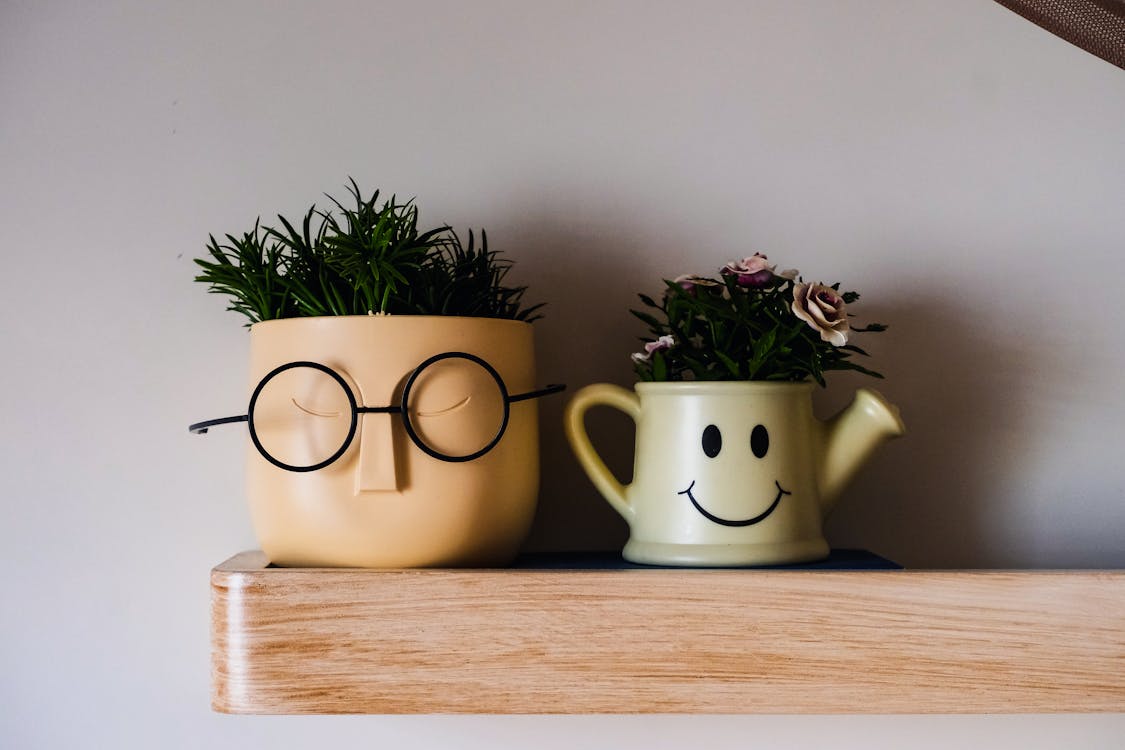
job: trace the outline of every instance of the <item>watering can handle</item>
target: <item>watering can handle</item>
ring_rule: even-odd
[[[579,462],[597,489],[620,515],[628,521],[632,520],[633,510],[625,498],[625,487],[610,471],[593,446],[586,431],[584,417],[589,408],[600,405],[610,406],[623,412],[637,422],[641,412],[640,402],[636,394],[613,384],[596,384],[579,389],[564,409],[564,427],[567,438]]]

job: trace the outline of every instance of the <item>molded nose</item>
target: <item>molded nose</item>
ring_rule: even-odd
[[[378,491],[396,491],[400,489],[398,482],[394,449],[393,430],[395,414],[367,413],[360,416],[359,436],[360,446],[359,464],[356,475],[356,494]]]

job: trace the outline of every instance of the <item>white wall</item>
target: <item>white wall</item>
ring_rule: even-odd
[[[887,449],[846,497],[829,527],[834,544],[866,546],[913,566],[1125,566],[1125,465],[1118,457],[1125,421],[1120,279],[1125,272],[1125,74],[985,0],[946,2],[369,2],[16,2],[0,1],[0,391],[3,395],[0,548],[6,583],[0,614],[0,747],[290,747],[395,743],[415,747],[797,747],[1117,747],[1125,733],[1125,717],[839,718],[231,718],[208,711],[208,569],[254,541],[241,496],[241,435],[188,436],[188,422],[236,410],[243,401],[246,336],[239,322],[190,278],[208,232],[242,231],[257,215],[294,214],[354,176],[366,185],[417,197],[427,221],[488,228],[491,241],[519,262],[518,275],[550,308],[538,331],[544,380],[629,382],[628,354],[639,331],[625,310],[660,277],[711,269],[759,249],[780,263],[863,291],[857,310],[894,327],[872,341],[886,394],[901,404],[912,435]],[[545,409],[545,487],[535,546],[593,547],[619,543],[624,529],[580,474],[558,434],[560,399]],[[859,380],[843,377],[821,399],[825,409],[840,405]],[[598,428],[620,439],[624,425],[605,418]]]

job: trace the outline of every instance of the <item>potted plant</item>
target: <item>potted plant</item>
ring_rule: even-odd
[[[825,371],[850,369],[881,378],[854,360],[867,354],[850,340],[853,333],[883,331],[884,325],[853,326],[848,308],[860,295],[839,290],[840,284],[805,283],[795,271],[778,272],[761,253],[724,266],[716,277],[688,275],[665,281],[661,300],[639,295],[645,309],[631,312],[649,328],[642,351],[631,355],[639,381],[632,392],[606,383],[586,387],[576,394],[564,412],[567,436],[579,460],[596,487],[630,525],[630,538],[623,555],[638,563],[697,566],[762,565],[816,560],[829,554],[821,523],[845,484],[881,442],[904,431],[898,412],[874,391],[861,388],[851,406],[826,423],[814,419],[811,400],[814,384],[825,385]],[[598,457],[584,428],[584,413],[594,405],[608,405],[624,411],[637,422],[634,479],[627,487],[617,480]]]
[[[538,490],[537,397],[561,390],[561,385],[536,390],[532,326],[541,305],[523,305],[524,288],[506,283],[510,263],[488,247],[483,230],[478,244],[471,230],[466,243],[448,226],[421,230],[415,203],[364,195],[353,180],[348,204],[332,199],[329,208],[310,207],[298,225],[279,215],[279,226],[254,225],[250,232],[210,240],[196,280],[229,299],[229,309],[246,316],[250,329],[249,401],[245,414],[202,421],[189,428],[199,434],[219,425],[246,422],[248,434],[246,488],[256,535],[269,560],[278,565],[384,567],[501,565],[512,560],[531,526]]]

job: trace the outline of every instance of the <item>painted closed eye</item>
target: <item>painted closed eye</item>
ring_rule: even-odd
[[[445,415],[463,408],[468,405],[472,398],[472,396],[468,396],[459,402],[443,409],[424,411],[417,411],[416,414],[420,417],[429,417]]]
[[[340,416],[340,411],[322,411],[313,409],[302,405],[295,398],[290,400],[300,410],[314,416],[323,417],[336,417]]]

